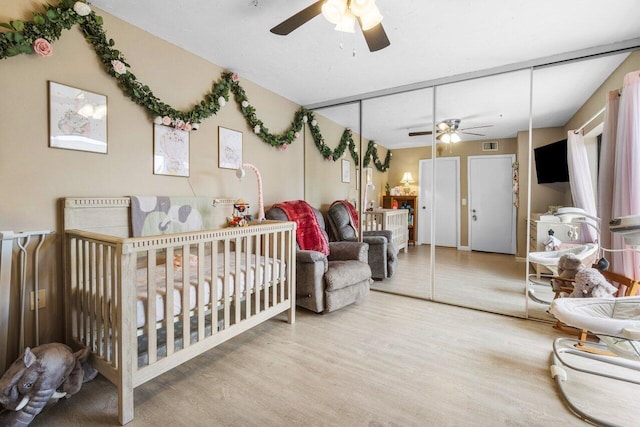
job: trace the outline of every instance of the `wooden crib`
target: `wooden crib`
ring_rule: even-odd
[[[146,237],[130,237],[130,198],[64,198],[66,339],[69,344],[87,346],[92,349],[92,365],[118,388],[118,417],[121,424],[127,424],[134,416],[134,388],[245,331],[286,311],[289,324],[295,322],[295,223],[268,221],[242,228],[228,228]],[[233,201],[229,199],[212,199],[221,224],[229,214]]]

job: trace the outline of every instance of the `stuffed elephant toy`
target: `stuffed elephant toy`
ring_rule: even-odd
[[[27,347],[24,353],[14,362],[0,379],[0,403],[5,409],[0,415],[0,426],[27,426],[40,413],[47,403],[53,404],[61,397],[69,397],[79,391],[83,382],[89,381],[97,375],[97,371],[85,363],[90,349],[85,348],[75,353],[66,345],[59,343],[49,343],[31,349]]]

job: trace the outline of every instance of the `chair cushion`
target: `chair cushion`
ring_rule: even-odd
[[[371,278],[371,270],[367,262],[355,261],[330,261],[328,268],[324,276],[327,291],[331,291],[344,288]]]

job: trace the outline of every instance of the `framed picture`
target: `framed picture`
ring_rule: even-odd
[[[238,169],[242,164],[242,132],[237,131],[219,126],[219,168],[234,169]]]
[[[162,125],[154,124],[154,174],[187,177],[189,176],[189,132]]]
[[[350,161],[345,159],[344,158],[341,162],[341,168],[342,182],[345,183],[350,183]]]
[[[49,81],[49,146],[53,148],[59,148],[101,153],[107,153],[107,96]]]

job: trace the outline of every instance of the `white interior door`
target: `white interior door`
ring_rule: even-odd
[[[469,237],[471,250],[498,253],[515,254],[516,246],[515,232],[516,228],[516,210],[513,204],[512,166],[515,161],[515,155],[498,155],[494,156],[472,156],[468,157],[469,207]]]
[[[458,247],[459,211],[458,205],[459,195],[459,157],[436,158],[435,197],[434,201],[436,228],[435,245],[439,246]],[[420,184],[418,229],[419,243],[428,244],[432,242],[431,233],[431,220],[432,210],[429,205],[431,201],[431,184],[433,163],[431,159],[420,160],[419,178]]]

